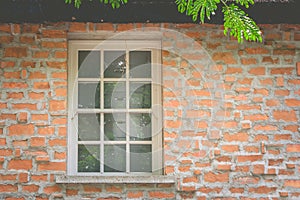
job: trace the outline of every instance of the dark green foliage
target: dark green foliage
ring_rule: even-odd
[[[223,7],[222,11],[224,15],[224,33],[225,35],[229,32],[230,35],[236,37],[239,43],[242,43],[244,39],[250,41],[257,41],[262,42],[261,32],[255,22],[242,10],[238,6],[233,3],[231,5],[227,5],[225,0],[176,0],[177,7],[180,13],[184,13],[189,16],[191,16],[193,21],[197,21],[199,16],[200,23],[204,23],[206,17],[209,21],[212,14],[214,15],[219,3],[223,3]],[[241,5],[247,8],[251,5],[254,4],[254,0],[235,0],[234,2]]]
[[[261,32],[255,22],[242,10],[237,6],[235,4],[231,4],[231,5],[223,7],[224,19],[224,34],[226,35],[229,30],[230,35],[235,37],[237,38],[239,43],[243,42],[244,38],[245,39],[249,41],[257,41],[262,42]]]
[[[178,12],[191,16],[193,21],[199,21],[204,24],[206,18],[210,21],[211,15],[215,15],[215,12],[218,8],[218,4],[222,3],[223,5],[222,11],[224,15],[224,33],[225,35],[229,32],[230,35],[236,37],[241,44],[244,40],[251,41],[257,41],[262,42],[262,38],[261,33],[257,25],[244,11],[239,8],[236,4],[249,8],[249,6],[254,4],[254,0],[234,0],[232,4],[227,5],[228,0],[175,0],[176,5],[177,3]],[[121,4],[127,3],[127,0],[100,0],[100,2],[106,4],[110,4],[114,8],[119,8]],[[81,0],[74,0],[74,6],[79,8],[81,4]],[[72,0],[65,0],[66,3],[72,3]]]
[[[121,4],[123,4],[127,3],[127,0],[99,0],[100,2],[105,4],[109,4],[111,5],[113,9],[118,8],[119,8]],[[79,8],[82,2],[82,0],[74,0],[74,4],[75,7],[78,8]],[[73,1],[73,0],[65,0],[65,3],[71,4]],[[89,0],[91,1],[93,0]]]

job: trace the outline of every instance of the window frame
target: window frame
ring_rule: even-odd
[[[68,43],[68,140],[67,175],[72,176],[130,176],[139,175],[143,176],[148,175],[163,175],[163,158],[162,135],[163,120],[162,119],[162,90],[161,85],[162,81],[161,68],[161,41],[157,40],[100,40],[69,40]],[[77,172],[78,138],[76,127],[78,115],[77,100],[78,102],[78,79],[77,75],[78,69],[78,50],[99,50],[102,52],[106,50],[125,50],[127,57],[130,50],[151,50],[151,64],[156,66],[152,70],[152,79],[151,77],[152,92],[152,138],[151,142],[152,148],[152,173],[140,172],[109,173],[103,172],[87,173],[81,172]],[[104,82],[103,71],[99,81]],[[102,113],[104,109],[99,109],[98,113]],[[103,60],[103,55],[101,58],[101,64]],[[128,70],[130,66],[126,66]],[[153,136],[153,132],[157,133]],[[100,126],[103,130],[103,125]],[[129,113],[127,109],[126,114]],[[128,80],[128,74],[126,78]],[[154,107],[153,105],[159,105]],[[127,161],[128,156],[126,156]]]

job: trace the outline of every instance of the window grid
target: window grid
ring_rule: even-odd
[[[125,172],[128,173],[130,172],[130,144],[151,144],[153,152],[153,139],[150,141],[131,141],[129,133],[130,131],[130,113],[151,113],[152,123],[155,116],[153,116],[152,109],[142,109],[130,108],[130,83],[137,82],[151,82],[151,96],[154,96],[154,91],[158,89],[154,87],[153,82],[153,78],[155,70],[152,70],[151,78],[130,78],[129,59],[129,50],[126,50],[126,73],[125,78],[104,78],[104,53],[105,49],[100,49],[100,78],[77,78],[75,89],[78,95],[78,84],[84,82],[96,82],[100,83],[100,109],[95,108],[91,109],[81,109],[76,106],[77,113],[78,113],[75,118],[76,124],[78,124],[78,114],[85,113],[100,113],[100,141],[79,141],[76,139],[76,145],[75,174],[77,174],[78,148],[78,144],[91,145],[99,145],[100,151],[100,173],[103,174],[104,172],[104,145],[121,144],[126,144],[126,168]],[[104,113],[126,113],[126,141],[107,141],[103,138],[105,137],[104,130]],[[126,109],[108,109],[104,108],[104,83],[112,81],[118,82],[121,81],[125,81],[126,89]],[[75,52],[77,56],[75,56],[75,62],[78,61],[78,56],[78,52],[82,49],[78,48]],[[78,98],[73,99],[76,105],[78,104]],[[74,174],[74,167],[73,169],[69,167],[68,169]],[[152,52],[151,60],[151,64],[155,63],[153,62],[153,54]],[[75,137],[78,138],[78,132]],[[73,159],[68,159],[74,161],[74,157]],[[156,130],[158,128],[152,128]],[[90,175],[94,173],[88,173]],[[152,124],[156,127],[157,125]],[[81,174],[86,174],[84,173],[78,173]],[[149,49],[145,50],[149,51]]]

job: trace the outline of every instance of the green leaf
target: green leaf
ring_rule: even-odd
[[[257,41],[261,42],[262,40],[261,32],[259,28],[253,20],[242,10],[237,6],[234,4],[232,4],[228,6],[224,6],[222,11],[224,15],[224,34],[226,35],[229,30],[230,35],[235,37],[237,38],[239,43],[242,43],[245,38],[248,41]]]

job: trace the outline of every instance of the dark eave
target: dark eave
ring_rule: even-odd
[[[53,22],[66,21],[89,22],[108,22],[119,23],[142,22],[153,22],[190,23],[192,22],[191,18],[177,12],[177,8],[174,0],[127,0],[129,1],[126,5],[122,5],[121,8],[114,10],[109,6],[100,4],[98,0],[89,1],[87,0],[82,0],[83,3],[79,10],[73,7],[75,6],[65,4],[63,0],[0,0],[0,23],[34,23]],[[246,12],[260,24],[276,24],[281,23],[300,24],[300,0],[256,0],[255,5],[248,9]],[[208,23],[223,24],[223,19],[219,8],[216,14]]]

